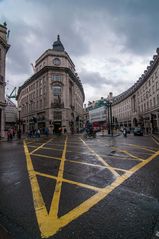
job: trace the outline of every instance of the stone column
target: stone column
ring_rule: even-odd
[[[4,113],[4,109],[2,107],[1,112],[1,137],[5,137],[5,130],[4,132],[5,122],[4,117],[5,117]]]
[[[157,127],[159,133],[159,113],[157,113],[156,115],[157,123]]]

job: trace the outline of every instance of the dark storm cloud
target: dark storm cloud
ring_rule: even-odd
[[[10,72],[14,74],[18,73],[19,74],[26,73],[30,73],[30,56],[29,51],[34,51],[34,49],[32,49],[33,45],[30,49],[30,46],[27,40],[28,40],[30,34],[35,34],[35,33],[37,30],[32,27],[28,25],[24,22],[17,22],[15,23],[8,20],[7,22],[9,27],[11,30],[10,35],[9,42],[11,45],[10,49],[8,53],[8,65],[7,67]]]
[[[89,46],[84,37],[78,29],[78,23],[75,21],[77,20],[79,15],[77,13],[75,9],[75,5],[71,5],[70,6],[69,1],[51,1],[47,0],[46,2],[41,0],[41,4],[44,5],[45,9],[45,13],[48,16],[44,18],[42,23],[41,26],[41,32],[45,37],[46,41],[50,41],[51,44],[55,41],[58,34],[60,34],[61,40],[64,46],[66,51],[71,53],[71,55],[78,56],[84,55],[89,53]]]
[[[110,86],[116,86],[116,88],[118,83],[120,85],[125,84],[125,83],[126,82],[120,79],[108,79],[105,77],[101,76],[99,72],[89,72],[83,69],[79,74],[80,76],[80,78],[83,84],[87,84],[95,88],[108,86],[112,85]]]
[[[100,73],[101,65],[93,73],[83,69],[79,73],[82,83],[100,89],[107,86],[117,89],[123,85],[129,84],[129,82],[125,83],[120,77],[124,76],[129,74],[129,68],[126,73],[126,66],[133,65],[134,59],[138,59],[153,54],[155,50],[159,45],[159,33],[158,28],[159,16],[158,12],[159,6],[159,0],[82,0],[78,1],[72,0],[15,0],[15,4],[8,0],[4,1],[0,1],[0,12],[4,12],[0,19],[1,24],[6,20],[11,31],[10,36],[10,41],[11,47],[7,53],[8,61],[7,70],[12,74],[19,76],[23,74],[31,75],[31,68],[30,63],[35,61],[46,49],[52,48],[52,44],[56,39],[58,33],[66,50],[72,59],[75,57],[77,63],[82,61],[85,68],[84,64],[91,59],[99,58],[103,59],[107,55],[105,67],[109,70],[104,70],[106,77],[103,77],[104,73]],[[91,61],[88,65],[91,70]],[[6,9],[3,8],[6,4]]]
[[[64,46],[66,51],[72,55],[70,56],[79,56],[87,54],[89,51],[89,47],[85,41],[82,35],[76,30],[76,26],[74,18],[73,9],[67,8],[61,8],[61,6],[58,2],[46,1],[44,5],[43,4],[44,1],[38,1],[38,5],[36,7],[37,13],[36,11],[35,17],[38,24],[34,24],[34,18],[32,23],[30,17],[30,24],[22,19],[21,21],[16,21],[14,18],[12,22],[4,16],[4,18],[7,22],[8,26],[11,31],[10,36],[10,41],[11,47],[8,54],[8,70],[14,73],[30,73],[31,69],[30,64],[32,62],[42,54],[47,48],[51,48],[54,41],[56,42],[57,34],[60,34],[61,40]],[[34,1],[26,1],[33,4],[34,4]],[[34,36],[34,40],[30,40],[32,36]],[[32,6],[31,4],[31,11],[33,11]],[[29,12],[28,17],[29,19]],[[25,17],[25,11],[24,14]]]
[[[39,18],[39,26],[28,25],[26,22],[8,22],[11,30],[11,47],[9,55],[11,64],[9,67],[13,70],[22,72],[29,69],[28,61],[30,61],[28,51],[30,50],[27,44],[26,40],[28,36],[28,33],[37,34],[37,38],[39,38],[41,42],[41,47],[39,51],[51,46],[51,45],[56,39],[57,34],[61,34],[61,40],[63,43],[66,50],[73,56],[82,56],[88,54],[90,50],[89,45],[82,31],[83,26],[79,28],[81,20],[84,25],[84,27],[90,31],[97,31],[98,20],[103,18],[103,22],[107,25],[108,23],[118,36],[120,41],[121,36],[124,36],[125,40],[123,50],[132,52],[135,54],[148,54],[152,51],[154,51],[154,47],[157,48],[159,40],[159,33],[158,28],[159,16],[158,12],[159,6],[159,1],[155,0],[151,1],[147,0],[110,0],[112,1],[104,0],[86,0],[88,1],[83,0],[77,1],[71,0],[67,1],[63,0],[59,1],[43,0],[34,1],[32,0],[26,0],[36,6],[37,11],[44,9],[44,15],[41,17],[41,12],[35,16]],[[89,20],[91,17],[92,12],[96,13],[96,18],[92,24]],[[101,39],[103,35],[109,34],[109,32],[101,32]],[[14,59],[15,66],[11,65]],[[92,39],[92,41],[96,41],[96,39]],[[96,23],[95,28],[93,23]],[[36,47],[32,45],[31,48]]]
[[[158,47],[159,43],[159,33],[158,29],[159,17],[158,11],[159,7],[159,1],[157,0],[121,0],[115,1],[117,0],[89,0],[85,1],[85,0],[76,1],[72,0],[66,1],[62,0],[59,4],[62,8],[62,4],[67,7],[74,17],[82,20],[85,19],[85,23],[86,27],[90,28],[95,31],[94,25],[95,21],[96,23],[103,18],[103,23],[110,25],[112,30],[116,34],[119,39],[119,43],[124,37],[124,43],[123,51],[129,51],[135,54],[141,55],[150,54],[154,49]],[[96,12],[96,17],[90,26],[90,21],[86,21],[91,17],[92,12]],[[101,32],[101,38],[103,35],[109,34],[109,32]],[[99,29],[100,29],[100,24],[98,25]]]
[[[121,4],[122,7],[116,9],[119,12],[115,15],[117,16],[115,20],[113,22],[113,26],[114,26],[117,33],[119,33],[119,38],[122,33],[124,35],[126,39],[125,44],[125,49],[127,49],[134,53],[139,54],[148,54],[153,51],[154,51],[154,47],[158,48],[157,47],[159,44],[159,31],[156,29],[158,28],[159,16],[158,12],[159,6],[159,1],[157,0],[151,0],[153,1],[146,0],[142,1],[142,0],[129,0],[125,1],[119,1],[118,4]],[[115,11],[115,9],[111,10],[115,13]]]
[[[102,11],[106,11],[109,16],[109,23],[119,38],[119,43],[121,37],[125,37],[124,47],[124,51],[130,51],[135,54],[143,55],[145,54],[149,54],[154,51],[154,47],[157,48],[159,44],[159,33],[158,29],[159,17],[158,11],[159,7],[159,0],[153,0],[152,1],[146,0],[121,0],[115,1],[117,0],[112,0],[110,1],[101,1],[101,5],[98,5],[97,10],[101,7]],[[94,2],[95,5],[95,1]]]
[[[107,84],[109,85],[110,84],[109,80],[108,80],[104,77],[103,77],[97,72],[89,72],[85,70],[83,70],[79,73],[80,77],[80,78],[83,84],[88,84],[92,86],[92,87],[96,87],[100,85]]]

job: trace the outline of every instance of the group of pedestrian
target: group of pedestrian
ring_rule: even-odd
[[[61,135],[63,132],[63,134],[67,134],[67,129],[65,128],[60,127],[55,130],[53,127],[53,135]]]
[[[33,137],[37,138],[40,138],[40,133],[41,135],[40,129],[31,129],[30,131],[29,129],[28,136],[30,138],[35,138]]]
[[[67,134],[67,129],[65,128],[62,130],[61,126],[59,129],[60,136],[61,135],[63,131],[64,134]]]
[[[10,128],[9,130],[8,128],[7,135],[7,141],[12,141],[16,136],[17,133],[17,138],[20,139],[21,139],[21,130],[20,128],[17,132],[15,128]]]

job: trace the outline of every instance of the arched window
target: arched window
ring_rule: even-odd
[[[54,96],[58,96],[62,94],[62,87],[60,86],[53,86],[53,94]]]

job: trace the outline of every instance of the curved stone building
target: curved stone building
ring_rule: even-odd
[[[113,98],[112,108],[114,123],[120,126],[124,125],[130,127],[134,127],[140,125],[145,129],[145,133],[151,133],[159,131],[159,47],[156,51],[157,54],[153,56],[153,59],[150,64],[136,83],[130,88],[126,91],[119,95]]]
[[[9,48],[9,45],[7,41],[8,39],[7,26],[5,22],[2,26],[0,23],[0,137],[4,137],[4,110],[6,105],[5,98],[5,77],[6,59],[6,54]]]
[[[57,40],[53,44],[53,48],[47,50],[36,60],[34,68],[34,74],[19,88],[17,98],[18,102],[18,106],[21,109],[20,114],[22,125],[23,133],[32,129],[38,128],[43,132],[46,126],[50,131],[54,130],[56,132],[60,128],[66,128],[68,132],[72,131],[77,132],[83,125],[82,119],[83,115],[83,104],[85,96],[82,84],[75,70],[75,66],[68,54],[65,50],[62,44],[58,34]]]

